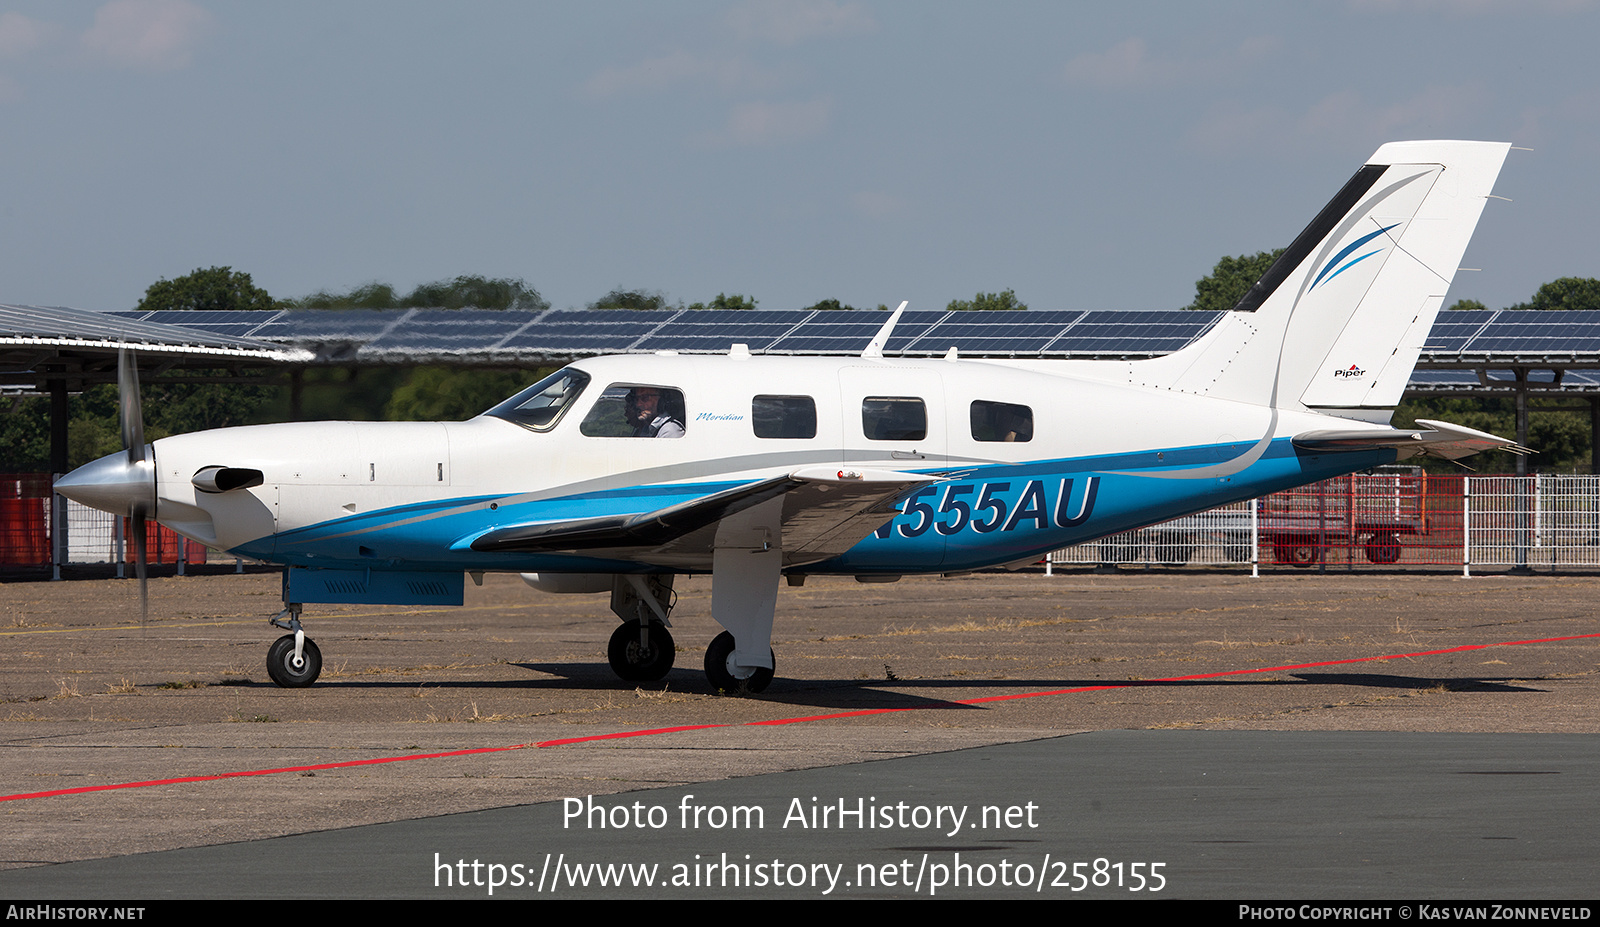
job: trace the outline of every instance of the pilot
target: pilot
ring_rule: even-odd
[[[1024,406],[1001,405],[996,414],[996,430],[1003,442],[1027,442],[1031,440],[1033,428],[1031,410]]]
[[[685,430],[683,423],[664,408],[661,390],[653,387],[637,387],[629,390],[625,402],[625,412],[628,422],[633,428],[632,436],[639,437],[679,438],[684,436]]]

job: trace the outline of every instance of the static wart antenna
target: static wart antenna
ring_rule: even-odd
[[[883,356],[883,349],[901,315],[908,306],[908,301],[903,301],[859,356],[863,358],[878,358]]]

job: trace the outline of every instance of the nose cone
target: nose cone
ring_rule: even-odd
[[[153,516],[156,496],[155,469],[147,448],[145,460],[130,461],[126,451],[106,456],[85,465],[62,477],[55,485],[55,490],[70,499],[90,507],[115,514],[131,514],[138,510]]]

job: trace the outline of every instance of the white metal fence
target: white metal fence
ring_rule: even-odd
[[[1585,475],[1485,476],[1426,475],[1419,472],[1357,474],[1212,510],[1058,551],[1049,556],[1047,565],[1092,564],[1200,565],[1265,567],[1450,565],[1469,575],[1472,567],[1555,569],[1600,567],[1600,477]]]

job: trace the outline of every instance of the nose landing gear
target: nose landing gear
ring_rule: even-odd
[[[301,604],[287,604],[283,611],[269,621],[270,625],[293,632],[277,639],[269,648],[267,656],[267,671],[274,683],[283,688],[302,688],[311,686],[320,675],[322,660],[319,648],[304,632],[299,619]]]

